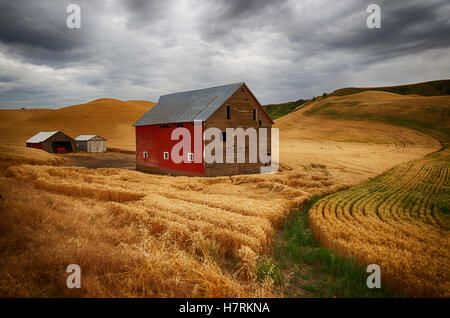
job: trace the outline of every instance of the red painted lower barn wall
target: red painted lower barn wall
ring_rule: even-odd
[[[187,158],[184,158],[186,162],[176,163],[172,161],[171,155],[172,147],[180,141],[176,140],[172,141],[171,138],[172,131],[177,128],[174,124],[165,124],[170,128],[162,128],[160,124],[156,125],[140,126],[136,127],[136,164],[143,166],[160,168],[166,171],[171,171],[196,175],[204,175],[205,171],[203,162],[199,163],[187,162]],[[191,137],[191,152],[194,153],[194,124],[192,123],[176,123],[181,124],[190,131]],[[164,160],[164,152],[169,152],[169,160]],[[144,151],[148,152],[148,158],[144,158],[143,153]],[[203,141],[202,143],[202,155],[203,153]],[[203,136],[203,125],[202,130],[201,136]]]
[[[40,143],[26,143],[26,146],[32,148],[43,149],[42,144]]]

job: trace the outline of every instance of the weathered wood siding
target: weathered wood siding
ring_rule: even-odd
[[[66,143],[70,144],[71,152],[76,152],[77,150],[77,145],[74,139],[68,136],[61,132],[58,132],[41,143],[42,145],[42,149],[46,151],[51,153],[55,153],[56,151],[55,146],[59,143]]]
[[[103,138],[99,136],[96,136],[88,140],[77,141],[78,152],[79,151],[96,153],[101,152],[106,152],[106,139]]]
[[[91,138],[87,143],[87,151],[90,152],[106,152],[106,140],[98,136]]]
[[[76,141],[77,145],[77,151],[80,152],[87,152],[87,141]]]
[[[241,128],[246,129],[252,127],[256,130],[259,137],[259,128],[268,128],[267,152],[270,153],[271,145],[271,140],[270,129],[272,126],[272,122],[264,112],[262,108],[249,91],[247,87],[244,85],[235,93],[218,109],[209,118],[205,123],[205,130],[212,127],[218,128],[225,133],[226,128]],[[228,150],[224,141],[223,163],[205,163],[205,176],[218,176],[253,173],[260,173],[260,167],[266,165],[261,163],[258,155],[257,163],[249,163],[249,142],[246,136],[245,154],[245,163],[237,163],[237,138],[235,138],[234,149],[230,149],[234,157],[233,163],[226,163],[226,154]],[[227,106],[230,106],[230,119],[227,119]],[[256,118],[252,117],[254,109],[256,112]],[[204,141],[206,145],[213,141]],[[259,155],[259,144],[257,147]]]

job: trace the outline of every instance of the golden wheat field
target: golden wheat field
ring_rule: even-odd
[[[18,146],[8,145],[0,145],[0,167],[3,167],[16,164],[30,164],[53,165],[58,165],[66,162],[66,159],[60,156],[53,155],[38,149],[28,148]]]
[[[3,195],[1,227],[2,234],[1,249],[6,252],[1,259],[1,293],[6,296],[67,296],[73,294],[60,282],[65,276],[66,262],[79,264],[83,269],[83,296],[113,296],[206,297],[275,296],[270,280],[263,287],[250,280],[257,256],[269,251],[274,231],[281,227],[284,216],[291,206],[302,206],[309,196],[337,191],[324,167],[310,167],[302,172],[285,171],[278,175],[213,178],[208,179],[196,178],[155,176],[119,169],[104,169],[90,170],[79,167],[61,167],[30,165],[15,165],[8,168],[0,183],[0,191]],[[237,259],[237,264],[230,264],[230,259]],[[36,270],[23,271],[31,266]]]
[[[440,204],[446,200],[448,205],[450,182],[450,164],[439,160],[422,159],[399,165],[388,173],[365,184],[329,196],[319,201],[310,211],[310,226],[322,244],[342,254],[355,257],[366,264],[378,264],[382,269],[383,281],[387,282],[400,292],[417,297],[450,297],[450,237],[448,233],[450,226],[450,220],[442,215]]]
[[[450,220],[448,214],[450,199],[450,158],[448,149],[449,135],[449,128],[450,98],[446,96],[425,97],[419,96],[400,96],[392,93],[366,92],[345,97],[333,98],[303,110],[304,114],[315,113],[331,118],[359,118],[364,117],[387,122],[394,122],[421,130],[440,140],[444,146],[442,150],[423,159],[413,160],[399,165],[387,173],[369,182],[329,196],[319,201],[310,211],[310,226],[321,243],[344,255],[351,256],[366,264],[373,263],[380,265],[386,282],[401,293],[417,297],[450,297]]]
[[[383,274],[412,296],[427,294],[442,296],[449,280],[444,271],[436,272],[433,262],[439,260],[448,265],[448,254],[437,246],[448,246],[447,224],[437,211],[436,198],[448,189],[448,170],[426,167],[433,164],[418,159],[442,147],[438,141],[420,132],[383,123],[347,120],[305,115],[303,109],[276,120],[276,127],[280,128],[280,169],[276,174],[207,178],[157,176],[129,170],[108,168],[92,169],[77,167],[57,166],[61,157],[18,146],[31,132],[10,133],[10,137],[2,135],[2,144],[12,139],[14,146],[1,147],[0,204],[2,216],[0,220],[0,296],[175,297],[276,297],[284,295],[269,277],[261,283],[254,278],[257,258],[270,253],[275,232],[281,230],[286,216],[293,207],[304,207],[312,196],[337,193],[322,200],[314,207],[311,217],[311,226],[322,243],[365,262],[377,262],[390,269]],[[123,104],[115,103],[112,113],[117,123],[113,125],[102,124],[105,130],[97,133],[112,141],[115,147],[128,150],[133,134],[125,133],[134,120],[126,118],[121,125],[117,111]],[[8,111],[7,116],[0,117],[2,123],[16,117],[24,126],[30,119],[30,127],[43,130],[61,129],[56,125],[43,129],[46,119],[54,110],[35,111],[27,118],[20,109],[21,115]],[[387,201],[374,191],[372,196],[357,187],[343,192],[338,192],[377,176],[394,167],[381,181]],[[82,290],[71,290],[65,286],[67,264],[78,264],[82,269]],[[75,128],[84,112],[74,106],[66,120]],[[347,201],[360,211],[347,218],[348,208]],[[338,214],[327,204],[327,200],[339,202]],[[369,214],[371,206],[381,211],[382,217]],[[423,193],[423,199],[407,197],[415,191]],[[390,275],[400,268],[406,268],[404,276]],[[15,156],[15,147],[21,148],[21,158],[10,159]],[[90,104],[90,118],[100,117]],[[427,244],[432,247],[427,253],[418,251]],[[426,286],[424,282],[433,272],[436,276]],[[419,173],[424,176],[419,183],[412,182]],[[418,273],[416,281],[409,284],[408,279]],[[420,207],[412,212],[407,209],[415,205]],[[44,161],[34,160],[42,155],[47,157]],[[326,216],[321,213],[323,207],[328,207]],[[397,230],[400,238],[391,241]],[[433,290],[427,287],[437,281]],[[409,173],[411,178],[398,178]],[[409,267],[410,262],[422,261]]]

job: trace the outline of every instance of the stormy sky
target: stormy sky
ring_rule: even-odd
[[[134,0],[16,0],[0,2],[0,107],[58,107],[82,103],[95,99],[106,97],[127,100],[135,99],[157,101],[160,95],[175,92],[245,81],[262,104],[308,98],[343,87],[392,85],[450,78],[450,2],[446,0],[373,0],[369,1],[351,0],[340,1],[330,0],[213,0],[174,0],[156,1]],[[366,8],[371,2],[381,6],[381,29],[368,29]],[[73,2],[81,7],[81,29],[67,29],[67,6]]]

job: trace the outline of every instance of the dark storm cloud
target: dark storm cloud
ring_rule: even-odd
[[[66,15],[66,5],[57,5],[48,1],[32,1],[16,0],[14,1],[2,1],[0,4],[0,40],[8,44],[25,46],[31,48],[44,48],[53,51],[65,51],[81,43],[83,38],[79,35],[75,36],[68,36],[68,30],[65,23]]]
[[[4,1],[0,3],[0,43],[6,44],[9,51],[18,54],[35,63],[47,63],[56,67],[59,63],[81,60],[87,56],[79,49],[91,45],[91,38],[90,34],[95,27],[96,19],[92,16],[101,9],[101,5],[98,1],[95,5],[84,0],[73,1],[67,0],[63,1],[47,0],[32,1],[28,0],[16,0],[14,1]],[[86,9],[83,13],[82,18],[82,28],[76,30],[67,28],[66,21],[70,13],[66,12],[67,6],[72,3],[78,4]]]
[[[242,33],[249,29],[257,29],[267,25],[276,25],[276,21],[283,18],[283,16],[286,12],[285,7],[288,2],[287,0],[249,0],[245,1],[239,0],[222,0],[218,1],[214,1],[215,6],[208,11],[201,21],[201,27],[200,31],[202,35],[206,40],[216,42],[222,42],[226,45],[240,45],[238,41],[242,41]]]
[[[249,0],[245,1],[235,0],[231,0],[227,1],[218,1],[222,4],[218,7],[219,14],[213,18],[217,18],[221,21],[234,22],[238,20],[252,16],[258,16],[265,12],[268,7],[276,7],[280,8],[288,1],[284,0],[280,0],[276,1],[270,0]]]
[[[389,85],[442,78],[448,78],[450,45],[450,3],[445,0],[373,1],[381,6],[381,29],[368,29],[366,25],[368,2],[359,1],[243,0],[186,1],[116,0],[93,1],[85,0],[17,0],[0,2],[0,107],[29,105],[60,106],[74,104],[101,97],[156,100],[161,94],[234,82],[245,81],[264,104],[308,97],[345,86],[366,85]],[[81,29],[68,29],[66,8],[71,2],[81,6]]]
[[[449,21],[450,7],[447,2],[443,1],[409,2],[409,6],[399,5],[399,2],[391,1],[384,1],[379,3],[382,8],[382,28],[369,30],[363,25],[362,27],[352,26],[352,28],[347,29],[343,36],[332,39],[326,42],[327,48],[345,49],[364,53],[370,58],[385,58],[437,48],[448,47],[450,44],[450,25]]]
[[[450,43],[450,24],[449,20],[450,12],[450,5],[446,0],[414,1],[399,1],[385,0],[376,2],[382,9],[382,29],[367,29],[366,20],[369,14],[365,10],[368,4],[361,5],[361,1],[345,1],[343,5],[333,5],[308,8],[309,7],[296,8],[297,1],[260,1],[256,0],[248,1],[232,1],[222,0],[217,8],[204,20],[202,33],[206,40],[217,42],[221,42],[225,45],[241,45],[238,41],[242,41],[242,33],[251,30],[266,28],[289,38],[293,45],[298,44],[311,55],[320,50],[345,50],[365,54],[368,59],[392,57],[402,54],[444,47],[448,47]],[[229,39],[236,40],[235,44]]]
[[[157,0],[125,0],[121,2],[121,4],[128,14],[127,25],[131,28],[139,28],[144,27],[150,25],[156,21],[163,19],[167,12],[174,3],[174,1],[170,0],[161,1]]]

